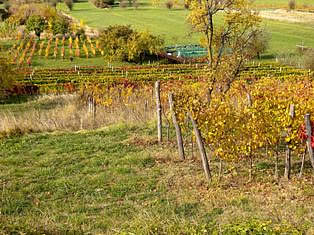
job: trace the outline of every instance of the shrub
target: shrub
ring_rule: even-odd
[[[263,31],[263,32],[260,33],[256,35],[256,37],[253,43],[251,43],[249,48],[251,51],[252,55],[256,55],[259,59],[261,55],[261,54],[265,52],[269,47],[270,36],[268,32]]]
[[[2,21],[6,20],[9,16],[8,12],[4,9],[0,9],[0,21]]]
[[[47,26],[47,22],[41,17],[37,15],[33,15],[27,20],[26,25],[26,29],[29,31],[34,31],[36,35],[36,36],[40,37],[40,34],[45,30]]]
[[[70,23],[69,24],[69,20],[65,17],[61,16],[57,16],[57,17],[51,19],[50,24],[51,22],[51,30],[54,35],[59,34],[66,34],[68,32]]]
[[[166,6],[169,10],[172,9],[174,4],[173,1],[169,0],[165,3]]]
[[[45,4],[36,4],[32,3],[32,4],[17,5],[13,5],[10,9],[11,17],[9,18],[11,22],[16,22],[21,25],[24,25],[29,18],[34,15],[37,15],[43,18],[47,21],[52,18],[56,17],[58,14],[55,8],[53,8]]]
[[[184,3],[184,8],[186,9],[190,9],[191,4],[191,0],[185,0]]]
[[[304,68],[312,70],[314,70],[314,50],[312,49],[311,49],[307,51],[304,56]]]
[[[75,30],[75,36],[84,41],[86,38],[86,36],[84,28],[79,28]]]
[[[294,10],[296,7],[296,1],[294,0],[289,0],[288,5],[289,10]]]
[[[73,7],[73,0],[64,0],[65,5],[67,6],[70,11],[72,11]]]
[[[122,8],[126,8],[127,6],[127,2],[125,0],[121,0],[119,6]]]
[[[110,26],[102,31],[100,34],[100,44],[103,49],[106,56],[109,60],[120,60],[124,61],[127,60],[127,53],[125,50],[126,45],[128,38],[130,38],[133,33],[133,30],[129,27],[131,26],[123,26],[119,25],[117,26]]]
[[[148,32],[135,32],[128,41],[127,43],[128,61],[133,62],[140,63],[138,62],[142,63],[146,60],[155,57],[162,50],[164,43],[164,41],[160,38],[151,34]]]
[[[9,1],[5,1],[3,4],[3,7],[8,13],[11,6],[11,5]]]
[[[138,9],[139,5],[140,4],[136,1],[138,0],[133,0],[132,5],[134,8]]]
[[[0,38],[13,38],[17,36],[18,31],[17,27],[17,24],[13,22],[10,22],[7,20],[0,24]]]
[[[112,6],[113,4],[114,6],[114,0],[91,0],[91,3],[94,5],[98,8],[108,8]]]
[[[162,39],[158,37],[154,36],[147,32],[137,32],[133,30],[130,26],[123,26],[110,26],[101,32],[100,37],[100,46],[108,60],[116,60],[123,61],[136,62],[136,63],[145,61],[147,58],[156,56],[162,48],[164,43]]]
[[[58,1],[56,0],[49,0],[48,2],[49,6],[54,7],[52,8],[56,8]]]

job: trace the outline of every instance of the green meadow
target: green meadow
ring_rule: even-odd
[[[185,21],[188,13],[182,6],[169,10],[164,6],[155,7],[147,2],[143,2],[138,9],[132,7],[126,8],[114,7],[110,9],[98,9],[88,2],[79,2],[74,5],[73,11],[69,12],[64,5],[60,4],[59,8],[64,10],[68,14],[77,19],[81,20],[87,25],[94,28],[101,29],[111,25],[130,25],[136,29],[141,30],[148,30],[153,33],[159,35],[165,39],[166,45],[189,44],[199,43],[200,34],[192,33],[191,26]],[[262,24],[266,32],[269,34],[270,42],[268,53],[273,55],[289,53],[294,53],[297,45],[303,44],[307,46],[314,47],[314,24],[291,23],[264,19]],[[222,21],[221,16],[216,19],[218,24]],[[256,4],[262,2],[258,1]]]
[[[179,161],[172,141],[157,146],[154,127],[150,124],[144,128],[139,125],[116,124],[112,126],[89,131],[41,133],[7,138],[0,141],[0,234],[303,234],[307,232],[311,234],[313,226],[313,185],[309,166],[306,167],[305,175],[302,180],[293,179],[289,184],[262,183],[271,179],[272,171],[271,163],[266,160],[254,166],[255,182],[247,182],[247,172],[242,164],[235,169],[226,165],[220,183],[215,179],[210,185],[206,182],[198,155],[188,152],[188,159],[184,162]],[[212,161],[213,171],[217,171],[217,163]],[[281,172],[284,165],[280,165]]]
[[[208,148],[212,178],[211,182],[207,181],[204,174],[200,157],[192,137],[183,134],[186,159],[182,162],[178,156],[175,132],[171,124],[168,133],[164,125],[163,133],[164,139],[163,143],[158,143],[155,116],[155,105],[136,109],[133,105],[123,105],[116,107],[97,106],[97,116],[93,121],[85,103],[77,94],[58,94],[35,97],[23,96],[15,96],[0,102],[0,235],[15,234],[49,235],[64,234],[117,234],[122,235],[145,234],[149,235],[206,234],[261,234],[286,234],[307,235],[314,234],[314,185],[313,170],[307,158],[302,177],[298,177],[301,165],[301,158],[295,153],[292,158],[292,176],[290,181],[283,179],[285,163],[284,150],[279,157],[278,167],[280,179],[275,177],[275,158],[268,155],[267,150],[251,164],[243,159],[233,162],[221,161],[213,156]],[[62,2],[57,5],[60,10],[89,26],[100,30],[110,25],[130,25],[138,30],[147,30],[164,38],[166,45],[194,44],[199,42],[199,34],[192,33],[191,28],[186,22],[188,11],[181,5],[169,10],[162,4],[156,7],[146,0],[137,7],[121,8],[118,5],[110,9],[98,9],[86,1],[76,2],[71,13]],[[271,20],[263,20],[264,29],[270,36],[270,44],[265,56],[273,60],[275,56],[295,53],[298,44],[314,47],[314,24],[289,23]],[[32,67],[66,67],[96,65],[107,65],[106,61],[99,55],[93,58],[55,59],[35,56]],[[260,8],[286,7],[286,0],[256,0],[254,4]],[[297,4],[314,5],[308,0],[299,0]],[[222,16],[215,18],[219,25],[222,21]],[[164,113],[164,123],[168,116]],[[141,115],[137,112],[144,112],[145,116]],[[97,123],[97,119],[104,121]]]

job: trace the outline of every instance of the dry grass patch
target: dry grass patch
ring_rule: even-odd
[[[14,104],[0,106],[0,136],[20,135],[25,133],[40,132],[48,132],[60,130],[65,131],[73,131],[98,128],[105,125],[124,122],[129,123],[145,123],[153,118],[153,112],[152,108],[143,109],[143,101],[139,99],[134,101],[136,105],[129,106],[122,104],[118,104],[111,108],[107,108],[102,106],[98,106],[95,117],[90,112],[89,114],[87,105],[82,101],[78,95],[68,95],[49,95],[41,96],[34,100],[24,103],[16,105]]]

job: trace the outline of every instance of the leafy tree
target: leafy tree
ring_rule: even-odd
[[[214,91],[224,94],[229,90],[232,83],[238,76],[245,62],[253,57],[257,54],[253,45],[259,40],[262,33],[260,26],[261,19],[256,12],[252,11],[248,0],[191,0],[190,7],[191,11],[187,19],[192,26],[193,30],[202,34],[202,44],[208,49],[208,62],[211,73],[209,75],[209,97],[211,97]],[[218,22],[218,17],[222,18],[222,22]]]
[[[41,17],[37,15],[33,15],[29,17],[29,18],[26,22],[26,29],[29,31],[35,31],[35,33],[39,38],[40,36],[40,34],[46,29],[47,25],[47,23],[44,18]]]
[[[142,63],[148,56],[152,56],[156,55],[161,51],[164,44],[164,41],[160,38],[151,34],[150,33],[146,31],[146,32],[133,33],[132,37],[128,40],[127,46],[128,52],[128,59],[129,61],[140,62]]]
[[[51,30],[54,35],[59,34],[64,34],[68,32],[69,28],[69,22],[67,18],[60,16],[56,16],[58,17],[51,18],[50,23]]]
[[[134,32],[131,28],[130,26],[116,25],[118,26],[110,26],[103,30],[100,35],[100,44],[103,49],[108,60],[127,60],[128,55],[125,47],[129,38],[131,37]]]
[[[110,26],[103,31],[100,36],[100,43],[103,50],[106,58],[110,61],[114,60],[138,62],[143,62],[148,56],[152,56],[157,55],[162,48],[164,44],[163,40],[156,36],[152,35],[148,32],[137,32],[132,30],[130,26],[123,26],[120,25],[116,26]]]
[[[266,31],[261,31],[261,32],[250,45],[251,46],[250,51],[251,49],[252,56],[256,55],[259,59],[260,58],[262,53],[263,53],[269,48],[269,44],[270,36]]]

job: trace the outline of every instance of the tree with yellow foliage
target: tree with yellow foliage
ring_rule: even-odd
[[[245,62],[255,56],[256,56],[258,48],[254,46],[256,42],[260,42],[260,37],[264,34],[260,27],[261,19],[256,12],[251,9],[249,0],[191,0],[190,7],[190,13],[187,19],[192,26],[193,30],[202,34],[201,43],[208,49],[208,62],[210,71],[209,82],[209,97],[215,91],[225,93],[229,90],[232,83],[238,76]]]

